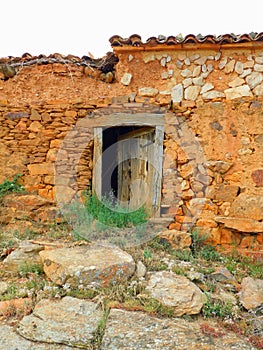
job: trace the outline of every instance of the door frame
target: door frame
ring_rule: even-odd
[[[165,116],[164,114],[146,113],[113,113],[109,115],[102,116],[96,120],[95,126],[93,124],[94,134],[94,143],[93,164],[92,187],[92,191],[100,200],[102,193],[102,166],[103,134],[103,129],[111,127],[134,126],[147,126],[155,128],[155,142],[154,167],[155,169],[154,174],[155,178],[153,182],[157,185],[151,190],[154,192],[153,197],[155,199],[153,204],[154,208],[154,217],[159,217],[160,215],[161,196],[162,182],[163,150],[164,130]]]

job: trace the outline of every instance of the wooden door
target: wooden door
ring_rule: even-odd
[[[135,210],[139,208],[143,205],[149,210],[151,216],[159,216],[160,201],[161,193],[162,160],[163,131],[162,127],[142,127],[122,135],[118,139],[118,199],[123,207],[129,210]]]

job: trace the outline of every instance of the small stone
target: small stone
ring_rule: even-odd
[[[190,86],[186,89],[185,90],[185,99],[188,100],[195,101],[197,98],[200,92],[201,88],[200,86]]]
[[[263,64],[255,64],[254,67],[254,71],[259,72],[263,72]]]
[[[188,79],[184,79],[182,83],[183,83],[184,88],[186,88],[191,85],[192,85],[192,78],[186,78]]]
[[[234,71],[234,69],[236,61],[234,59],[232,60],[226,64],[224,70],[226,74],[228,74]]]
[[[0,281],[0,295],[4,294],[7,290],[8,288],[8,284],[6,282]]]
[[[144,264],[140,261],[138,261],[136,268],[136,274],[138,278],[144,277],[146,274],[147,270]]]
[[[214,91],[209,91],[202,94],[202,97],[205,99],[210,99],[221,98],[225,97],[225,94],[222,92],[218,92],[220,91],[212,90]]]
[[[252,69],[248,68],[250,69],[245,69],[241,75],[240,74],[240,78],[244,78],[252,73]]]
[[[203,94],[206,92],[207,92],[213,89],[214,87],[215,86],[211,83],[206,83],[206,84],[202,86],[200,93]]]
[[[263,304],[263,280],[258,279],[254,279],[250,277],[244,277],[241,283],[241,289],[239,293],[239,298],[242,305],[248,310],[253,309]]]
[[[244,70],[244,66],[242,62],[238,61],[237,61],[235,66],[235,70],[237,74],[242,74]]]
[[[195,60],[195,62],[194,63],[198,65],[202,65],[201,66],[205,64],[207,60],[207,56],[203,56],[203,57],[198,58],[200,59]]]
[[[258,188],[259,187],[263,187],[263,169],[258,169],[254,171],[253,171],[251,175],[252,179]]]
[[[244,84],[245,82],[245,80],[239,77],[236,78],[230,82],[229,81],[228,85],[233,88],[234,87],[240,86]]]
[[[205,295],[201,291],[197,286],[184,276],[178,275],[172,272],[166,271],[162,271],[158,272],[155,272],[151,274],[146,288],[146,292],[152,297],[158,300],[163,304],[170,307],[174,307],[174,316],[181,316],[185,314],[198,314],[203,306],[206,299]]]
[[[254,73],[250,73],[252,74],[246,77],[246,83],[249,85],[250,89],[254,89],[257,85],[261,84],[261,83],[263,79],[263,77],[261,73],[253,72]]]
[[[162,67],[165,67],[167,62],[166,58],[164,58],[166,57],[162,58],[160,62]]]
[[[203,86],[204,84],[202,75],[201,77],[193,78],[193,84],[197,86]]]
[[[189,69],[184,69],[186,70],[182,70],[181,75],[185,78],[193,77],[192,76],[192,71]]]
[[[253,96],[248,85],[243,85],[238,87],[232,88],[231,88],[224,90],[225,96],[226,94],[226,99],[231,100],[237,98],[243,97],[244,96],[251,97]]]
[[[225,57],[219,62],[219,66],[218,66],[221,71],[225,66],[226,66],[228,58],[226,57]]]
[[[171,94],[171,98],[173,102],[174,103],[178,103],[182,101],[183,97],[183,85],[181,84],[177,84],[177,85],[173,87]]]
[[[201,71],[201,66],[199,65],[195,67],[193,71],[193,75],[192,73],[193,77],[196,77],[200,75]]]
[[[128,86],[130,83],[132,78],[132,74],[130,73],[126,73],[122,76],[121,81],[121,83],[126,86]]]
[[[191,64],[190,60],[188,59],[190,58],[185,58],[184,63],[186,64],[184,65],[190,66]]]
[[[158,89],[150,87],[142,87],[144,88],[139,88],[138,93],[139,91],[139,96],[150,97],[155,97],[158,93],[159,92]]]

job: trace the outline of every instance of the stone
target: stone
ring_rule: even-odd
[[[32,311],[33,303],[32,299],[30,298],[15,298],[17,299],[12,299],[8,300],[0,301],[0,316],[5,316],[9,315],[10,311],[15,309],[17,314],[21,313],[22,314],[27,314],[31,312]]]
[[[224,174],[233,166],[233,162],[217,161],[210,161],[206,163],[207,168],[208,168],[212,170],[217,173]]]
[[[254,71],[257,72],[263,72],[263,64],[255,64],[254,67]]]
[[[246,218],[260,221],[263,220],[263,197],[259,195],[255,196],[249,195],[245,193],[241,193],[233,202],[230,208],[229,215],[232,216],[242,218]]]
[[[227,268],[221,267],[216,267],[214,272],[213,272],[210,274],[209,275],[210,278],[218,282],[236,281],[234,277],[229,271]]]
[[[197,86],[203,86],[204,85],[203,78],[202,76],[194,78],[193,79],[193,84]]]
[[[179,231],[175,229],[171,229],[160,232],[158,235],[159,238],[168,241],[171,246],[174,250],[189,250],[192,242],[190,233],[188,232]]]
[[[205,295],[201,291],[197,286],[184,276],[178,275],[172,272],[166,271],[159,271],[159,272],[150,273],[150,277],[146,287],[146,291],[151,297],[156,299],[166,306],[173,307],[175,316],[181,316],[185,314],[191,315],[198,314],[201,310],[206,299]]]
[[[214,87],[215,86],[211,83],[207,83],[203,85],[200,92],[201,94],[205,94],[204,93],[209,91],[213,89]]]
[[[201,72],[201,66],[199,65],[195,67],[194,67],[192,75],[194,77],[200,76]]]
[[[185,69],[181,71],[181,76],[185,78],[193,77],[192,76],[192,71],[189,69]]]
[[[237,196],[240,189],[239,186],[233,185],[225,185],[221,184],[223,185],[219,185],[214,188],[215,190],[213,198],[216,200],[226,202],[233,202],[233,201],[236,197]]]
[[[226,95],[222,92],[216,91],[217,90],[214,90],[210,91],[203,93],[202,94],[203,99],[209,99],[224,98],[225,96]]]
[[[201,89],[200,86],[189,86],[189,87],[185,89],[184,96],[185,94],[185,99],[188,100],[195,101],[197,98],[199,94]]]
[[[195,60],[195,62],[194,63],[198,65],[202,65],[201,66],[205,64],[208,58],[207,56],[203,56],[203,57],[198,58],[200,59]]]
[[[242,62],[238,61],[237,60],[235,67],[235,72],[238,74],[242,74],[244,70],[244,66]]]
[[[260,85],[257,85],[253,91],[256,96],[262,96],[263,94],[263,84],[258,84]]]
[[[132,74],[130,73],[126,73],[122,76],[121,81],[121,83],[126,86],[128,86],[130,83],[132,79]]]
[[[250,87],[247,85],[241,85],[243,86],[234,87],[236,88],[231,88],[224,90],[225,95],[227,100],[230,100],[242,97],[244,96],[251,97],[253,96],[251,92]]]
[[[30,119],[34,121],[39,121],[41,120],[41,116],[36,110],[32,108],[31,111]]]
[[[230,82],[229,81],[228,85],[233,88],[239,86],[243,85],[245,82],[245,80],[239,77],[236,78]]]
[[[224,217],[218,216],[214,218],[216,222],[224,224],[225,227],[228,228],[234,229],[241,232],[255,233],[259,233],[263,232],[263,223],[255,220],[243,218],[231,217]]]
[[[184,79],[182,83],[183,83],[184,88],[186,88],[191,85],[192,85],[192,81],[193,83],[192,78],[187,78],[185,79]]]
[[[263,187],[263,169],[256,169],[258,170],[254,170],[251,175],[252,179],[258,188],[259,187]]]
[[[17,271],[24,265],[29,264],[36,265],[34,264],[41,265],[41,258],[40,260],[39,252],[44,249],[44,245],[35,244],[28,241],[22,241],[19,245],[19,247],[13,251],[4,259],[3,264],[5,270],[12,271]]]
[[[111,309],[109,316],[107,320],[107,324],[104,336],[102,340],[102,350],[144,350],[148,349],[157,350],[177,350],[181,349],[194,350],[198,349],[203,350],[229,350],[233,349],[252,350],[251,345],[244,339],[240,338],[234,333],[229,331],[221,333],[220,337],[212,337],[203,333],[200,327],[200,322],[193,319],[190,322],[182,318],[178,318],[174,317],[169,319],[154,317],[142,312],[134,312],[116,309]],[[213,320],[209,320],[209,326],[214,330],[218,327]]]
[[[7,290],[8,288],[8,284],[6,282],[2,281],[0,281],[0,295],[4,294]]]
[[[227,57],[223,57],[225,58],[221,59],[221,61],[220,61],[218,66],[221,71],[225,66],[226,66],[228,58]]]
[[[34,120],[30,125],[28,129],[28,130],[32,132],[36,132],[36,133],[41,131],[43,127],[41,123],[37,120]]]
[[[178,103],[182,101],[183,97],[183,86],[182,84],[179,84],[175,85],[172,89],[171,94],[171,98],[173,102],[174,103]]]
[[[24,317],[19,323],[16,328],[16,330],[20,335],[29,340],[36,342],[42,342],[52,344],[63,344],[74,347],[88,348],[88,346],[91,346],[94,335],[93,334],[98,330],[99,324],[102,320],[104,315],[103,311],[98,308],[98,305],[92,302],[67,296],[59,300],[50,300],[42,299],[35,307],[32,314]]]
[[[45,162],[47,163],[31,164],[30,164],[27,166],[30,173],[30,175],[50,175],[54,174],[54,164],[49,162]]]
[[[155,97],[158,93],[159,92],[158,89],[150,87],[142,87],[144,88],[139,88],[138,92],[139,96],[150,97]]]
[[[253,89],[260,84],[261,84],[261,83],[263,79],[263,77],[261,73],[254,72],[252,73],[246,77],[246,83],[249,85],[250,89]]]
[[[254,309],[263,304],[263,280],[261,279],[254,279],[250,277],[246,277],[242,279],[240,292],[238,293],[239,299],[242,305],[248,310]]]
[[[136,267],[136,276],[139,278],[141,278],[145,276],[147,271],[146,266],[141,262],[143,261],[138,261]]]
[[[234,69],[236,61],[233,59],[227,63],[224,68],[225,73],[228,74],[234,71]]]
[[[252,69],[248,68],[250,69],[244,69],[243,73],[242,74],[241,73],[239,77],[241,78],[245,78],[246,77],[252,73]]]
[[[40,254],[42,260],[44,271],[49,279],[57,285],[63,285],[67,282],[72,287],[77,287],[81,284],[85,286],[102,287],[108,286],[113,283],[118,283],[119,280],[127,280],[135,271],[135,263],[132,256],[117,247],[95,244],[80,246],[41,251]]]

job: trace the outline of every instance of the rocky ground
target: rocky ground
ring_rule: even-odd
[[[243,257],[234,250],[226,254],[204,244],[197,235],[192,235],[190,248],[177,250],[164,239],[158,237],[139,246],[128,248],[76,240],[68,231],[52,227],[45,231],[45,235],[31,231],[6,233],[2,230],[0,241],[1,252],[0,297],[0,348],[9,350],[22,349],[132,349],[223,349],[263,349],[263,268],[262,263]]]

